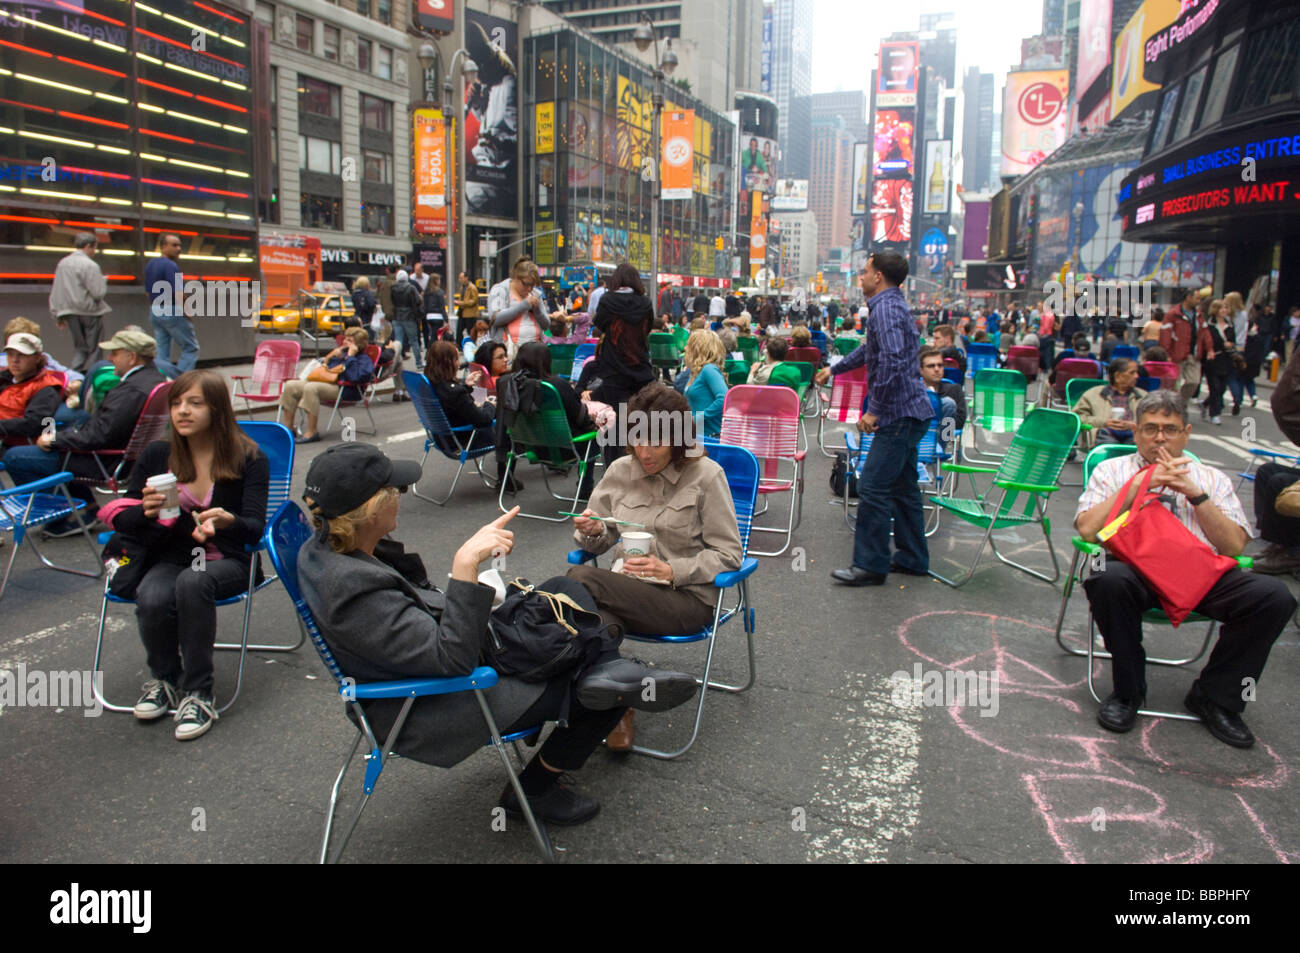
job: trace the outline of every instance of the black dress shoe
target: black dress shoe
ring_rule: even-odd
[[[929,576],[928,570],[918,570],[910,568],[891,562],[890,568],[890,572],[907,575],[922,577]]]
[[[1138,712],[1145,700],[1140,698],[1136,703],[1131,703],[1123,699],[1116,693],[1112,693],[1103,704],[1098,713],[1098,721],[1101,726],[1113,732],[1122,733],[1130,731],[1134,727]]]
[[[885,583],[888,575],[869,572],[855,566],[848,569],[837,569],[832,571],[831,575],[833,579],[851,586],[877,586]]]
[[[1243,749],[1252,747],[1255,742],[1253,734],[1238,714],[1222,707],[1205,695],[1197,679],[1184,700],[1184,704],[1187,709],[1200,717],[1208,731],[1219,740],[1229,745]]]
[[[571,826],[581,824],[595,817],[601,807],[597,799],[583,795],[574,790],[572,778],[562,773],[544,794],[527,796],[533,814],[538,820],[559,826]],[[499,804],[509,816],[521,819],[523,815],[513,785],[508,783],[499,800]]]
[[[636,659],[630,658],[619,658],[591,667],[577,682],[577,698],[583,706],[592,710],[606,710],[623,707],[628,707],[645,711],[662,711],[677,707],[695,696],[698,686],[694,677],[684,673],[655,669]]]

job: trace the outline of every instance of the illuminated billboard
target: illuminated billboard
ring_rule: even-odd
[[[1001,177],[1020,176],[1030,171],[1065,142],[1068,132],[1068,71],[1064,70],[1012,72],[1008,74],[1004,91],[1002,142]]]
[[[878,110],[875,117],[873,173],[878,177],[895,173],[911,178],[914,170],[914,123],[912,110]]]
[[[910,240],[913,205],[913,183],[907,179],[877,179],[873,185],[871,213],[873,243],[907,244]]]
[[[925,162],[922,169],[923,177],[924,197],[922,210],[924,214],[946,214],[949,210],[949,191],[951,171],[952,140],[931,140],[926,142]]]
[[[808,207],[808,201],[809,181],[805,179],[780,179],[776,183],[771,205],[772,211],[805,211]]]
[[[919,45],[914,42],[881,43],[879,50],[879,64],[877,74],[876,107],[914,107],[916,103],[917,80],[919,60]]]
[[[859,142],[854,145],[852,170],[853,180],[851,196],[851,214],[855,217],[866,216],[869,206],[868,198],[869,188],[869,168],[870,142]]]
[[[1082,0],[1080,11],[1080,27],[1076,68],[1077,90],[1081,93],[1089,89],[1094,81],[1103,73],[1110,62],[1111,52],[1110,36],[1111,32],[1112,10],[1112,0]]]
[[[1159,85],[1145,80],[1145,48],[1148,40],[1178,19],[1182,5],[1179,0],[1146,0],[1132,16],[1116,38],[1113,48],[1113,69],[1110,100],[1112,118],[1117,118],[1142,95],[1159,89]]]

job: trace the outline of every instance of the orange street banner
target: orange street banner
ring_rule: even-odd
[[[760,216],[752,219],[750,245],[750,266],[764,264],[766,260],[766,250],[767,222],[766,218]]]
[[[661,199],[690,199],[692,195],[692,175],[693,171],[695,118],[693,110],[664,113],[663,121],[661,177],[662,181]]]
[[[446,234],[446,192],[455,186],[447,181],[450,171],[446,163],[445,142],[445,126],[440,109],[417,109],[414,114],[414,150],[416,203],[415,210],[415,232],[422,234]]]

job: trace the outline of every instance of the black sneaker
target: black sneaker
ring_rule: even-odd
[[[46,538],[55,539],[67,538],[81,533],[83,529],[83,522],[78,521],[77,515],[70,515],[46,524],[42,531]],[[84,525],[88,527],[95,519],[96,509],[86,508],[81,511]]]
[[[180,696],[174,685],[163,679],[151,679],[142,686],[143,693],[134,708],[135,717],[142,721],[153,721],[167,714],[169,710],[177,706]]]
[[[177,724],[174,734],[176,739],[182,741],[194,740],[204,734],[210,729],[212,724],[219,717],[212,694],[192,693],[183,698],[174,717]]]
[[[569,774],[560,774],[550,788],[544,794],[528,796],[529,804],[535,817],[540,821],[561,826],[572,826],[581,824],[593,818],[599,813],[600,804],[597,799],[580,794],[574,788],[574,781]],[[523,815],[513,785],[508,783],[499,800],[499,804],[509,816],[522,819]]]

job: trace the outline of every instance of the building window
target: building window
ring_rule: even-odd
[[[1200,94],[1208,66],[1204,66],[1189,76],[1184,87],[1182,107],[1170,139],[1171,142],[1178,142],[1190,135],[1200,100]]]
[[[335,198],[301,193],[301,223],[303,227],[334,230],[342,230],[341,200]]]
[[[389,154],[362,149],[361,153],[363,165],[363,177],[365,181],[388,185],[392,183],[392,158]]]
[[[1211,81],[1197,129],[1218,123],[1223,114],[1240,47],[1236,45],[1219,54],[1215,63],[1213,76]]]
[[[324,59],[337,62],[339,57],[340,34],[338,28],[327,25],[323,29],[323,45],[322,54]]]
[[[362,128],[389,133],[392,131],[392,104],[382,99],[361,93],[360,98],[360,119]]]
[[[313,172],[332,175],[341,175],[341,144],[331,140],[299,135],[300,168]]]
[[[361,204],[362,232],[374,234],[393,235],[393,207],[389,205],[383,205],[371,203]]]
[[[363,16],[369,17],[371,12],[370,6],[371,8],[370,0],[357,0],[356,7],[358,13]]]
[[[340,86],[299,75],[299,111],[335,119],[340,118]]]
[[[372,70],[372,44],[370,40],[362,39],[358,39],[357,46],[357,63],[359,72],[368,73]]]
[[[375,73],[380,79],[391,80],[392,76],[393,49],[385,46],[381,45],[378,48],[378,56],[376,62]]]
[[[1289,99],[1295,95],[1300,85],[1297,75],[1297,60],[1300,56],[1300,19],[1294,19],[1275,27],[1258,31],[1248,38],[1245,52],[1242,58],[1243,67],[1234,92],[1230,113],[1269,105]]]
[[[392,5],[391,0],[377,0],[377,19],[384,24],[392,25]]]
[[[260,22],[268,26],[274,26],[274,8],[272,4],[262,0],[258,0],[255,11],[255,18]]]
[[[297,48],[302,52],[313,53],[314,22],[311,18],[298,14],[297,19]]]

